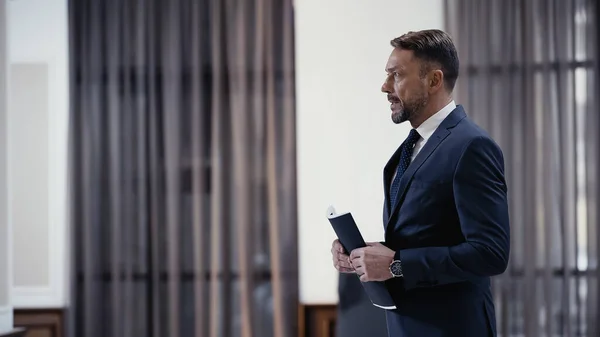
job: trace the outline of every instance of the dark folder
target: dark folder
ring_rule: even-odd
[[[337,214],[332,206],[330,206],[327,211],[327,217],[333,228],[339,240],[348,255],[354,249],[365,247],[366,244],[355,222],[351,213],[347,213]],[[361,282],[366,293],[373,305],[387,310],[396,309],[395,304],[384,282]]]

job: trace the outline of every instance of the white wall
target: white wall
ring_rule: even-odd
[[[382,240],[382,169],[389,156],[407,135],[408,125],[393,126],[385,96],[379,90],[384,77],[384,66],[390,51],[389,40],[409,30],[443,27],[442,0],[384,0],[374,1],[352,0],[296,0],[296,32],[299,214],[300,298],[302,303],[336,303],[337,276],[332,266],[329,250],[334,235],[325,217],[326,206],[333,204],[340,210],[352,211],[367,240]],[[12,299],[15,307],[61,307],[67,303],[67,205],[66,192],[68,105],[68,69],[67,0],[16,0],[7,2],[8,30],[8,96],[9,218],[13,226],[14,285]],[[35,79],[43,79],[47,86],[25,87]]]
[[[0,0],[0,333],[10,331],[13,327],[13,312],[11,302],[11,282],[12,278],[11,255],[10,231],[7,213],[8,205],[7,180],[7,152],[6,101],[6,29],[6,3]]]
[[[337,303],[337,272],[333,269],[330,251],[331,242],[336,237],[324,215],[329,204],[333,204],[338,211],[351,211],[367,241],[379,241],[383,239],[382,213],[383,209],[383,192],[382,169],[391,155],[408,134],[409,125],[393,125],[390,116],[389,103],[380,89],[385,77],[385,64],[391,51],[390,40],[410,30],[444,27],[442,0],[381,0],[375,1],[353,0],[295,0],[296,24],[297,127],[298,157],[300,301],[305,304]]]
[[[66,253],[67,239],[66,175],[67,171],[68,96],[68,40],[67,29],[68,17],[66,0],[17,0],[8,2],[8,105],[8,133],[9,219],[13,228],[13,257],[14,267],[13,288],[13,303],[16,308],[61,307],[66,305],[67,259]]]

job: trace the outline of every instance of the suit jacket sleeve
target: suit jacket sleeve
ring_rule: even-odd
[[[466,147],[457,164],[453,182],[454,198],[461,228],[465,241],[457,245],[448,247],[428,247],[398,250],[395,257],[401,260],[404,277],[404,288],[408,290],[414,287],[439,285],[464,281],[501,274],[507,269],[510,246],[508,205],[507,200],[507,190],[504,174],[504,162],[501,150],[490,138],[480,137],[472,140]]]

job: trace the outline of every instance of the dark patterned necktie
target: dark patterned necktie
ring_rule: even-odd
[[[401,154],[395,177],[391,185],[390,192],[390,208],[393,208],[396,202],[398,196],[398,192],[401,178],[404,173],[408,167],[410,165],[414,147],[416,143],[420,138],[419,133],[413,128],[406,139],[401,146]]]

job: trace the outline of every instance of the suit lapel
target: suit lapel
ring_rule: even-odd
[[[399,194],[395,204],[391,206],[388,218],[388,222],[398,206],[404,198],[404,195],[409,184],[416,172],[430,156],[439,145],[451,132],[446,129],[438,128],[430,138],[422,149],[415,158],[413,162],[409,165],[407,169],[400,179]]]
[[[457,125],[466,115],[463,108],[459,105],[440,125],[428,140],[400,179],[399,194],[395,204],[386,209],[387,220],[385,224],[386,229],[392,217],[396,210],[403,201],[408,187],[414,175],[418,170],[426,161],[445,138],[451,134],[450,129]],[[387,195],[389,195],[389,179],[386,179],[386,205],[390,204],[389,203]],[[392,161],[391,159],[384,171],[388,171],[390,170],[389,166]],[[393,158],[395,158],[398,151],[396,151]]]
[[[388,219],[389,215],[390,207],[390,198],[389,193],[392,177],[393,177],[397,167],[401,153],[401,145],[400,145],[387,163],[384,168],[383,174],[384,198],[384,221]]]

